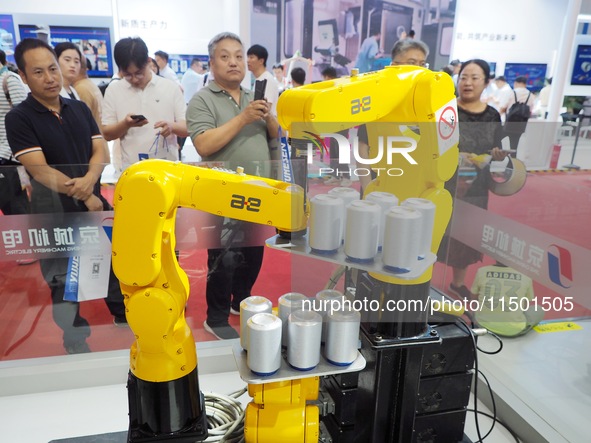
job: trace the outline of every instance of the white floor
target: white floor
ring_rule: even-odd
[[[124,431],[128,428],[128,418],[127,391],[125,384],[95,387],[7,397],[0,398],[0,414],[2,422],[2,441],[18,443],[46,443],[53,440]],[[229,393],[241,389],[244,385],[236,372],[200,375],[201,390],[207,392]]]
[[[34,443],[46,443],[52,440],[125,431],[128,425],[127,393],[125,385],[127,370],[127,351],[113,351],[109,352],[32,360],[29,366],[23,366],[23,362],[3,362],[0,366],[0,418],[3,442]],[[198,344],[200,381],[201,391],[228,394],[245,386],[232,364],[231,341]],[[487,441],[494,443],[507,443],[516,441],[498,423]],[[465,432],[472,441],[477,441],[477,436],[473,413],[469,412],[466,419]],[[491,421],[485,417],[481,417],[479,422],[482,436],[489,430]],[[479,410],[490,413],[484,404],[479,402]],[[101,385],[102,380],[118,380],[114,383]],[[241,399],[245,405],[250,399],[246,394]],[[533,443],[539,443],[541,440],[529,440]],[[556,439],[550,442],[569,441]],[[585,440],[571,440],[578,443]]]
[[[125,384],[88,388],[0,398],[0,413],[3,422],[2,441],[24,443],[46,443],[52,440],[124,431],[128,425],[127,393]],[[223,373],[199,376],[203,392],[229,393],[245,386],[236,373]],[[509,443],[514,441],[509,432],[497,424],[488,441],[495,443]],[[473,412],[467,414],[465,433],[473,441],[477,441],[477,436]],[[478,420],[482,436],[490,429],[491,419],[481,416]],[[479,409],[490,414],[489,410],[479,401]],[[245,395],[244,399],[246,403],[251,399]],[[472,400],[469,408],[473,407]]]
[[[503,351],[496,355],[479,354],[480,364],[490,381],[497,396],[507,404],[500,413],[501,418],[511,423],[516,416],[528,422],[530,427],[548,442],[554,443],[563,442],[580,443],[589,441],[589,420],[591,416],[591,320],[578,320],[574,319],[568,328],[557,332],[541,333],[531,331],[525,336],[515,339],[505,339]],[[480,340],[479,345],[486,349],[496,349],[496,344],[487,336]],[[543,440],[531,440],[537,443]],[[580,326],[577,330],[573,325]]]

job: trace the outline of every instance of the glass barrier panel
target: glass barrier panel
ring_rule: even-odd
[[[591,219],[591,208],[588,204],[589,199],[588,172],[572,170],[526,170],[520,145],[516,160],[494,161],[489,163],[489,159],[461,157],[457,174],[453,216],[448,231],[450,240],[443,245],[434,273],[433,286],[456,300],[474,300],[470,310],[482,318],[482,312],[497,313],[498,330],[510,335],[517,334],[523,324],[589,317],[591,313],[591,303],[588,293],[590,274],[584,270],[591,259],[591,235],[584,222]],[[512,331],[505,330],[512,321],[521,321],[521,326],[514,326]]]
[[[448,238],[461,242],[474,251],[477,260],[465,267],[463,281],[472,300],[479,269],[499,262],[532,281],[534,299],[512,299],[510,292],[503,295],[507,310],[537,309],[544,321],[588,316],[591,308],[585,289],[591,286],[583,264],[588,263],[591,237],[583,222],[590,219],[588,177],[585,172],[563,172],[559,173],[527,172],[519,165],[465,159],[459,165],[457,176],[445,186],[453,192],[453,214],[440,248],[430,280],[431,287],[459,301],[463,292],[449,290],[455,276]],[[36,190],[21,186],[20,201],[25,209],[6,210],[0,219],[2,238],[0,257],[4,303],[1,313],[0,358],[6,360],[64,354],[63,303],[52,303],[52,295],[62,301],[67,281],[78,266],[85,270],[86,280],[94,280],[98,289],[76,304],[73,327],[83,329],[89,350],[96,351],[129,348],[133,340],[133,332],[117,316],[117,311],[103,299],[107,294],[113,212],[109,210],[93,212],[65,206],[54,194],[41,191],[27,205],[27,200]],[[256,223],[239,222],[182,206],[176,216],[176,253],[180,265],[189,278],[190,296],[186,306],[186,316],[197,341],[214,340],[214,336],[203,328],[207,313],[206,289],[208,274],[208,249],[216,249],[222,253],[209,259],[234,266],[249,258],[234,249],[263,245],[277,233],[273,220]],[[303,209],[309,213],[311,198],[340,189],[360,197],[373,177],[375,183],[384,177],[364,173],[371,168],[359,162],[355,149],[356,131],[349,130],[346,139],[350,150],[341,163],[330,152],[331,140],[325,137],[324,144],[307,140],[298,148],[298,141],[291,140],[290,157],[264,164],[242,166],[303,186],[307,195]],[[349,261],[327,260],[324,255],[290,254],[280,248],[264,248],[262,266],[250,294],[268,297],[275,306],[280,295],[297,291],[311,298],[324,288],[335,288],[352,298],[355,294],[359,271],[366,265]],[[486,206],[465,198],[466,192],[474,180],[483,176],[486,171]],[[432,134],[432,128],[411,124],[398,127],[409,138]],[[236,194],[233,205],[256,210],[258,202],[248,195]],[[398,162],[390,166],[411,177],[414,172],[407,158],[398,152]],[[219,196],[212,192],[192,196],[198,203],[207,202],[210,211]],[[106,202],[113,204],[115,184],[104,184],[99,191]],[[286,208],[273,207],[279,215],[287,211],[291,217],[302,216],[302,208]],[[237,165],[194,163],[209,168],[235,169]],[[239,317],[232,312],[228,316],[230,326],[239,331]],[[390,189],[396,194],[395,174],[387,172]],[[500,302],[489,294],[487,301],[492,307]],[[14,168],[2,167],[4,175],[14,174]]]
[[[10,199],[13,207],[20,201],[22,208],[11,210],[10,203],[1,207],[5,212],[0,218],[0,263],[3,302],[0,317],[2,332],[0,340],[0,359],[9,360],[106,350],[128,349],[134,340],[133,333],[125,321],[125,313],[117,280],[111,276],[112,235],[114,214],[112,210],[116,184],[103,184],[99,189],[104,206],[102,211],[87,211],[84,202],[61,198],[48,189],[59,189],[56,181],[46,181],[44,187],[33,181],[33,189],[22,187],[16,174],[15,197]],[[275,224],[290,226],[295,223],[290,218],[297,213],[305,225],[303,197],[297,210],[292,211],[289,185],[279,186],[280,202],[258,201],[258,195],[239,192],[242,185],[238,181],[229,192],[215,190],[243,175],[235,173],[237,166],[218,163],[178,164],[163,174],[159,165],[152,167],[146,163],[148,172],[166,176],[161,184],[163,188],[178,178],[178,188],[183,178],[192,190],[175,209],[176,258],[188,279],[190,296],[186,304],[186,319],[197,341],[212,341],[216,337],[204,329],[207,312],[206,290],[208,274],[208,250],[216,250],[211,266],[236,269],[235,277],[229,273],[224,283],[237,286],[251,278],[252,294],[268,296],[276,303],[278,297],[292,290],[290,255],[286,252],[264,248],[265,242],[276,234]],[[125,225],[129,235],[139,245],[151,241],[150,234],[159,239],[163,233],[141,230],[147,220],[150,200],[158,197],[158,191],[141,194],[143,203]],[[281,162],[266,162],[242,166],[258,173],[281,169]],[[202,181],[213,185],[193,188],[191,182],[200,172],[194,166],[201,166],[201,170],[222,170],[212,176],[206,175]],[[257,275],[244,275],[243,264],[249,260],[262,260],[261,272]],[[262,187],[265,198],[273,194],[271,186],[256,178],[249,177],[246,182],[257,189]],[[230,209],[244,212],[243,219],[258,221],[253,223],[235,220],[223,215]],[[235,330],[239,330],[239,316],[228,312],[228,322]],[[64,172],[85,169],[86,165],[53,166]],[[2,167],[1,172],[7,176],[14,168]],[[167,189],[163,192],[173,195],[180,189]],[[248,250],[260,250],[255,257],[249,256]],[[258,213],[272,216],[262,220]]]

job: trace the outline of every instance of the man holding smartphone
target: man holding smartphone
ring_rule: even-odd
[[[208,47],[210,66],[214,79],[191,99],[187,111],[187,122],[190,135],[194,145],[205,162],[223,162],[225,167],[233,169],[241,165],[247,174],[268,177],[270,172],[268,139],[277,138],[279,125],[270,108],[270,104],[264,100],[253,100],[253,92],[240,87],[246,73],[243,47],[239,37],[231,33],[220,33],[210,41]],[[262,265],[263,246],[237,248],[213,249],[208,250],[208,273],[206,290],[207,310],[207,319],[204,325],[205,329],[220,339],[231,339],[240,336],[228,323],[229,313],[239,314],[240,302],[251,295],[251,291]]]
[[[151,158],[167,159],[173,161],[179,161],[177,136],[187,137],[185,116],[186,108],[183,95],[177,84],[153,74],[148,64],[148,49],[142,38],[122,38],[114,47],[114,57],[124,81],[110,83],[105,93],[102,118],[104,136],[108,140],[120,139],[123,169],[140,160]]]

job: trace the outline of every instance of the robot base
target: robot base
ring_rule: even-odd
[[[207,439],[207,420],[203,396],[199,388],[197,367],[191,373],[179,379],[166,382],[150,382],[142,380],[129,373],[127,386],[128,390],[130,424],[127,443],[159,442],[192,443]]]

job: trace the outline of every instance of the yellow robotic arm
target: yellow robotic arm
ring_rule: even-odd
[[[130,422],[129,441],[157,441],[161,436],[200,439],[207,437],[205,420],[197,379],[197,360],[194,340],[184,315],[189,293],[189,280],[178,264],[175,254],[175,220],[178,207],[194,208],[225,217],[274,226],[285,232],[299,231],[306,227],[303,190],[299,186],[244,174],[239,171],[215,170],[159,160],[146,160],[132,166],[124,172],[117,185],[114,198],[113,253],[113,268],[120,281],[125,301],[127,319],[136,339],[131,348],[129,382]]]
[[[361,124],[367,124],[369,155],[357,162],[370,168],[378,175],[364,192],[379,191],[393,193],[402,201],[410,197],[430,199],[436,206],[434,231],[430,250],[436,253],[452,213],[452,199],[443,184],[453,176],[458,162],[458,131],[456,103],[452,79],[448,75],[413,66],[391,66],[379,71],[296,88],[283,92],[277,104],[279,123],[288,130],[292,141],[292,156],[299,164],[294,169],[298,184],[304,184],[306,177],[302,172],[311,160],[307,140],[330,137],[344,142],[338,146],[341,163],[350,163],[345,151],[356,150],[354,138],[351,148],[343,137],[333,137],[334,133]],[[370,363],[354,382],[355,404],[349,411],[355,419],[343,420],[340,412],[321,419],[334,440],[370,443],[392,443],[422,440],[416,429],[421,369],[423,363],[423,347],[439,340],[438,333],[428,326],[426,311],[411,308],[401,311],[388,311],[389,300],[406,301],[408,306],[424,307],[428,304],[433,265],[420,276],[409,281],[382,274],[360,274],[356,283],[355,299],[377,302],[381,308],[362,313],[361,335],[361,353]],[[335,398],[344,398],[351,394],[350,385],[345,386],[338,380],[328,380],[320,384]]]

